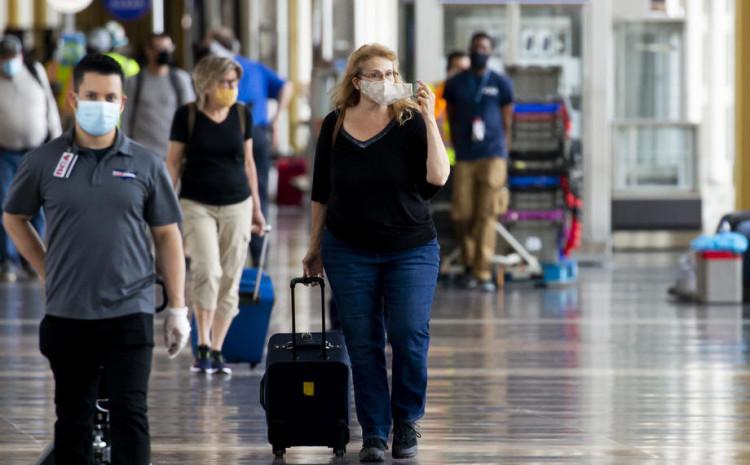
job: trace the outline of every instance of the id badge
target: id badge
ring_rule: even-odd
[[[479,142],[483,141],[485,137],[485,125],[484,121],[480,118],[474,118],[472,126],[472,140]]]

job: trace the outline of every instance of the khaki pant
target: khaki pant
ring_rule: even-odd
[[[252,197],[239,203],[225,206],[213,206],[185,199],[180,200],[184,216],[183,227],[184,242],[191,254],[191,280],[190,293],[192,305],[202,310],[216,310],[216,318],[230,320],[239,313],[239,284],[247,254],[251,234],[252,212]]]
[[[491,280],[491,260],[495,252],[496,242],[495,224],[499,215],[507,209],[508,196],[505,187],[507,176],[507,164],[505,159],[494,157],[471,161],[457,161],[454,171],[452,209],[451,217],[456,227],[457,237],[460,243],[463,263],[478,280]]]

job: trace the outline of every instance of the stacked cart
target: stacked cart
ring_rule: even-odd
[[[566,103],[558,91],[560,85],[561,67],[508,67],[508,73],[513,82],[516,100],[514,107],[509,165],[509,179],[510,199],[509,208],[503,220],[509,232],[541,263],[546,283],[574,281],[578,272],[575,262],[567,258],[580,241],[580,215],[581,201],[571,189],[570,177],[569,142],[570,120]]]

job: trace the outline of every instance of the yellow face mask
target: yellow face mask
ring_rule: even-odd
[[[234,88],[228,88],[220,87],[215,90],[213,96],[216,103],[221,106],[227,107],[232,105],[236,102],[238,94],[238,89]]]

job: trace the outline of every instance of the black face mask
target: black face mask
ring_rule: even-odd
[[[156,55],[156,63],[159,65],[171,65],[173,60],[173,56],[171,52],[165,50],[160,52]]]
[[[489,54],[482,53],[476,52],[471,52],[470,56],[471,68],[473,70],[482,70],[486,68],[489,58]]]

